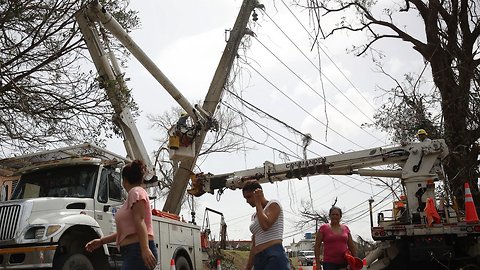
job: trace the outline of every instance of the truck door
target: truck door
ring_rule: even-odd
[[[114,217],[117,208],[119,208],[122,204],[123,191],[121,183],[121,177],[119,172],[116,172],[114,168],[103,167],[100,176],[97,194],[95,200],[95,207],[94,212],[95,218],[102,229],[105,236],[116,231],[116,227]]]

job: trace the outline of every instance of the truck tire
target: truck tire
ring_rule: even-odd
[[[185,257],[181,256],[175,260],[175,269],[178,270],[191,270],[190,266],[187,259]]]
[[[85,255],[76,253],[78,254],[68,254],[64,255],[60,258],[59,259],[59,263],[58,267],[53,268],[55,269],[66,270],[94,270],[94,268],[92,264],[88,258]]]

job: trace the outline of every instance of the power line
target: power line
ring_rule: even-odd
[[[246,104],[263,113],[270,118],[274,120],[297,133],[301,135],[304,137],[307,135],[305,134],[277,118],[252,104],[228,89],[226,89],[226,91],[238,99],[245,104]],[[330,150],[336,153],[340,153],[340,152],[320,142],[313,138],[312,139],[312,140]]]
[[[351,99],[346,96],[330,78],[325,74],[321,71],[320,67],[317,67],[311,60],[298,46],[282,29],[273,19],[273,18],[268,15],[264,10],[261,11],[270,19],[279,30],[292,44],[314,67],[314,68],[318,70],[323,77],[341,94],[361,113],[371,122],[374,123],[374,121],[359,108]],[[318,95],[319,95],[315,90],[314,92]],[[325,100],[325,98],[321,96],[321,97]]]
[[[245,136],[236,132],[229,130],[226,131],[231,134],[242,138],[253,142],[271,149],[284,154],[292,158],[301,158],[301,157],[297,155],[297,156],[292,155],[280,150],[280,149],[270,146],[264,143],[258,141],[252,138],[248,137]]]
[[[298,107],[313,118],[314,119],[339,136],[350,142],[355,145],[363,149],[365,149],[365,148],[351,140],[347,138],[338,132],[327,125],[316,117],[301,106],[287,95],[267,78],[249,63],[246,61],[243,62],[246,64],[250,67],[267,82],[283,95]]]
[[[292,152],[294,152],[295,151],[291,150],[272,136],[267,132],[263,129],[266,129],[270,131],[288,141],[296,145],[296,146],[300,146],[299,144],[283,135],[262,124],[249,117],[232,106],[224,101],[222,101],[222,105],[223,104],[229,109],[236,113],[237,113],[246,118],[252,122],[258,127],[266,134],[271,137],[280,144]],[[306,150],[308,151],[318,156],[320,155],[310,150]]]
[[[324,49],[320,46],[319,47],[322,51],[336,68],[350,84],[359,94],[363,99],[371,108],[375,110],[375,108],[363,95],[359,90],[343,72]],[[289,11],[296,20],[302,27],[310,37],[312,40],[316,40],[306,28],[298,18],[292,11],[284,1],[285,0],[281,0],[284,5]]]
[[[293,74],[303,83],[320,97],[329,105],[333,108],[339,113],[353,124],[372,137],[381,142],[381,139],[380,139],[360,126],[347,116],[340,110],[335,106],[329,102],[326,98],[321,95],[309,84],[304,80],[294,71],[279,58],[279,57],[257,38],[254,38],[270,53],[285,67]],[[251,66],[250,64],[247,65]],[[323,125],[327,126],[326,124]]]

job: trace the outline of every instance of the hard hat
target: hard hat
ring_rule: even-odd
[[[417,135],[428,135],[426,131],[423,129],[419,129],[417,133]]]
[[[187,112],[183,112],[179,115],[182,117],[186,116],[189,114]]]

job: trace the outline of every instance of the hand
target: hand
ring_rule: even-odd
[[[156,266],[157,262],[155,257],[151,251],[152,250],[148,249],[146,250],[141,252],[142,254],[142,258],[144,263],[146,267],[150,269],[154,269]]]
[[[93,240],[92,240],[85,245],[85,249],[89,252],[91,252],[98,248],[102,246],[103,244],[101,240],[102,239],[95,239]]]
[[[253,194],[255,202],[258,203],[256,202],[261,202],[261,199],[264,197],[263,190],[258,188],[255,190],[254,190]]]

